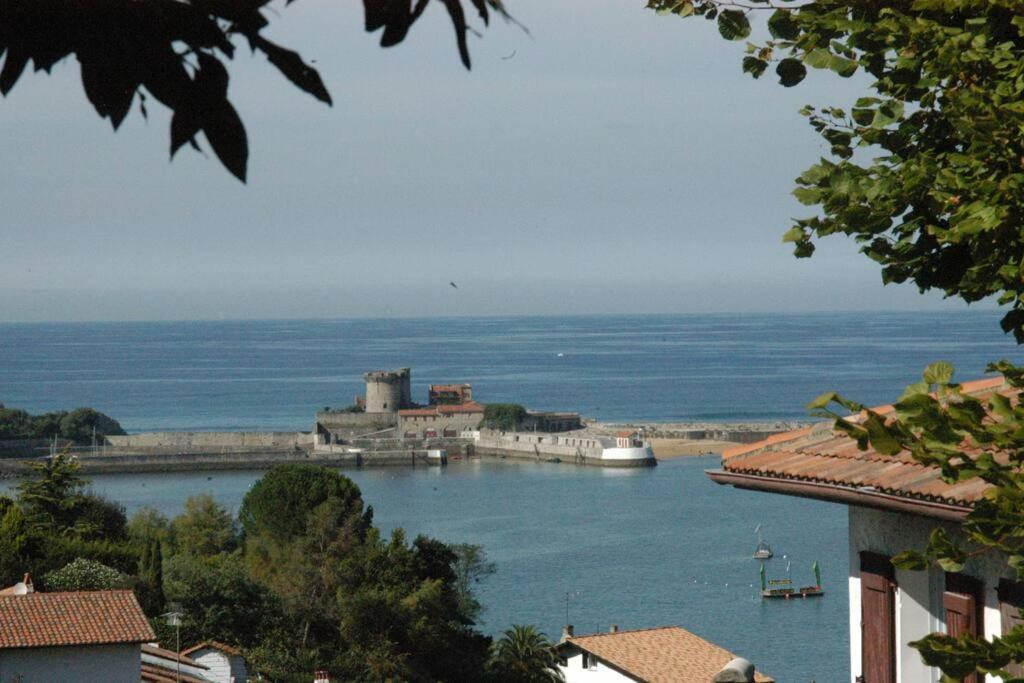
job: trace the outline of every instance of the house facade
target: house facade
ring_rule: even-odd
[[[248,680],[248,671],[247,664],[239,649],[229,645],[215,641],[207,641],[184,650],[182,654],[197,662],[207,670],[202,675],[213,683],[243,683]]]
[[[571,626],[567,626],[557,650],[564,663],[559,668],[566,683],[711,683],[715,681],[747,683],[772,683],[772,677],[755,671],[753,665],[721,647],[677,626],[621,631],[614,627],[607,633],[577,636],[573,635]]]
[[[156,638],[132,591],[128,590],[107,591],[44,593],[29,592],[0,595],[0,681],[23,683],[50,683],[54,681],[71,680],[81,683],[139,683],[141,676],[140,645]]]
[[[961,572],[951,573],[932,566],[922,572],[895,569],[889,559],[906,550],[925,548],[932,530],[942,526],[954,537],[960,536],[959,524],[988,487],[980,478],[952,484],[943,481],[939,469],[915,462],[907,452],[888,456],[872,450],[861,451],[850,437],[834,431],[830,423],[822,423],[725,451],[721,469],[707,472],[715,482],[746,489],[819,499],[848,505],[849,524],[849,589],[850,683],[932,683],[940,680],[940,670],[925,665],[918,653],[907,644],[935,632],[957,635],[970,633],[990,638],[1005,634],[1019,623],[1024,590],[1003,558],[990,553],[969,559]],[[982,399],[996,392],[1016,395],[1001,378],[963,384],[963,391]],[[882,415],[893,413],[892,405],[872,409]],[[977,674],[965,680],[969,683],[981,683]],[[1024,672],[1016,663],[1011,670]]]

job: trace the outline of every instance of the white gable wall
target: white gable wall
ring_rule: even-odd
[[[73,680],[77,683],[139,683],[141,674],[140,644],[124,644],[6,649],[0,650],[0,682],[17,681],[21,683],[49,683]]]
[[[239,656],[230,656],[220,650],[212,648],[202,648],[187,655],[192,659],[210,668],[203,676],[216,683],[244,683],[247,679],[247,669],[243,658]]]
[[[849,583],[851,683],[861,674],[861,648],[860,551],[868,551],[890,556],[906,550],[923,550],[933,529],[944,525],[953,534],[959,534],[958,525],[914,515],[849,506]],[[895,576],[897,585],[896,598],[897,673],[899,683],[933,683],[939,680],[939,670],[924,665],[918,653],[907,644],[930,633],[944,630],[944,611],[941,605],[946,576],[940,569],[934,567],[920,572],[897,570]],[[969,561],[963,572],[982,581],[984,585],[983,625],[985,636],[990,638],[1001,633],[1001,621],[996,591],[1000,577],[1014,578],[1002,558],[986,555]],[[986,683],[998,683],[998,679],[989,676]]]
[[[637,679],[625,675],[601,662],[595,661],[594,657],[590,657],[590,667],[585,669],[582,665],[582,652],[577,650],[573,655],[567,656],[565,665],[560,666],[566,683],[634,683]]]

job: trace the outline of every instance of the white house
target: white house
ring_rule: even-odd
[[[724,649],[680,627],[673,626],[627,631],[620,631],[615,627],[608,633],[579,636],[572,635],[572,626],[568,626],[557,649],[564,662],[560,667],[566,683],[711,683],[715,681],[722,683],[771,683],[775,679],[760,673],[755,673],[753,666]]]
[[[186,656],[205,667],[207,671],[203,672],[203,677],[215,683],[244,683],[249,678],[246,663],[240,649],[215,641],[206,641],[182,651],[182,655]]]
[[[0,682],[47,683],[70,680],[80,683],[139,683],[141,675],[140,645],[156,638],[132,591],[126,590],[44,593],[31,592],[23,588],[0,594]]]
[[[989,638],[1004,634],[1020,621],[1020,609],[1024,604],[1024,584],[1016,582],[1004,559],[989,554],[969,560],[961,573],[947,573],[933,567],[925,571],[897,571],[888,560],[901,551],[924,548],[933,529],[943,525],[952,535],[960,534],[958,524],[983,494],[988,484],[977,479],[955,484],[944,483],[938,469],[917,463],[906,452],[889,457],[872,450],[860,451],[853,439],[834,431],[828,422],[725,451],[722,469],[707,472],[714,481],[736,487],[837,502],[849,505],[849,614],[851,682],[878,683],[933,683],[939,680],[939,670],[926,666],[908,643],[935,631],[952,634],[973,633]],[[997,393],[1015,395],[1001,377],[963,384],[965,392],[981,398]],[[893,413],[892,405],[872,409],[882,415]],[[976,675],[965,680],[976,683]]]
[[[206,676],[209,672],[208,667],[188,657],[160,647],[155,642],[141,645],[141,683],[210,683],[211,679]]]

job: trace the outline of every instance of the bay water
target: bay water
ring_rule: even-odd
[[[127,430],[309,429],[316,408],[346,405],[360,390],[365,370],[412,366],[414,399],[425,400],[428,383],[468,381],[482,402],[519,402],[534,408],[572,410],[607,421],[729,421],[803,419],[805,402],[831,388],[869,404],[889,402],[933,360],[953,361],[961,379],[981,377],[986,363],[1000,358],[1021,361],[1017,347],[999,332],[997,311],[957,313],[870,313],[280,321],[233,321],[0,325],[0,403],[37,412],[89,405],[116,417]],[[404,528],[410,537],[423,533],[451,542],[482,543],[498,571],[478,584],[484,631],[497,634],[512,623],[535,623],[555,638],[568,618],[579,633],[679,624],[746,657],[781,681],[842,681],[848,676],[847,537],[844,506],[718,487],[703,474],[719,461],[705,456],[665,462],[650,470],[617,471],[508,461],[455,461],[446,468],[395,468],[345,471],[359,484],[382,529]],[[95,476],[92,487],[132,510],[148,505],[175,515],[188,495],[208,491],[234,511],[259,471]],[[758,565],[751,557],[758,523],[777,554],[768,564],[769,578],[790,575],[796,584],[811,582],[810,564],[821,561],[826,597],[803,601],[762,601],[757,597]]]

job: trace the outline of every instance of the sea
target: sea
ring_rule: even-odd
[[[430,383],[470,382],[479,401],[520,403],[537,409],[572,410],[602,421],[639,422],[783,421],[807,419],[805,404],[823,391],[836,390],[866,404],[888,403],[936,359],[954,363],[959,380],[983,377],[987,363],[1004,358],[1022,363],[1022,352],[999,330],[997,310],[959,312],[843,313],[158,322],[0,325],[0,403],[36,412],[91,406],[113,416],[130,432],[161,430],[293,430],[310,428],[317,408],[346,406],[361,389],[365,370],[411,367],[414,397],[424,401]],[[555,639],[567,622],[580,634],[678,624],[747,658],[779,681],[848,681],[847,512],[839,505],[715,486],[703,473],[720,465],[717,455],[667,461],[650,470],[604,470],[549,463],[457,460],[446,467],[349,470],[382,528],[482,545],[497,571],[476,586],[484,610],[479,628],[496,636],[513,623],[534,623]],[[133,511],[147,505],[175,515],[188,495],[207,492],[235,511],[259,471],[94,476],[90,486]],[[768,577],[811,583],[811,563],[820,561],[826,595],[819,599],[762,602],[757,593],[759,564],[752,558],[758,528],[777,553],[767,566]]]

